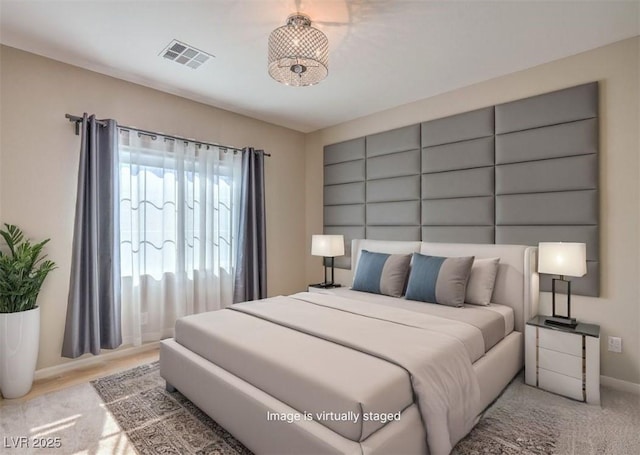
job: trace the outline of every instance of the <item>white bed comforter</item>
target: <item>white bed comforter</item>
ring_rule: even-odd
[[[278,297],[235,305],[228,309],[247,314],[327,340],[384,359],[409,371],[413,388],[427,434],[427,444],[432,455],[449,454],[456,443],[472,429],[478,419],[480,394],[478,382],[473,369],[470,354],[462,341],[465,332],[470,330],[468,324],[397,308],[385,307],[339,297],[314,293],[302,293],[287,297]]]

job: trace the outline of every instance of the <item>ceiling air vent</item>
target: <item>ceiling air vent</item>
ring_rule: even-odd
[[[207,53],[177,40],[173,40],[159,55],[182,65],[185,65],[193,69],[196,69],[204,63],[210,58],[214,58],[215,56]]]

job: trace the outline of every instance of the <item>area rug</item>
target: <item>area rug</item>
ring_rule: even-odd
[[[178,392],[169,393],[165,389],[165,383],[159,374],[159,362],[155,362],[92,381],[92,385],[122,429],[127,435],[131,443],[141,455],[191,455],[253,455],[250,451],[191,402]]]
[[[490,406],[472,432],[455,447],[453,455],[503,454],[537,455],[542,454],[599,454],[620,455],[640,453],[640,436],[637,430],[640,424],[640,402],[637,395],[603,389],[603,407],[591,406],[577,402],[525,385],[521,375],[516,377],[494,404]],[[156,362],[96,380],[91,383],[133,445],[140,454],[251,455],[249,450],[178,392],[168,393],[164,387],[164,381],[159,375],[159,363]]]

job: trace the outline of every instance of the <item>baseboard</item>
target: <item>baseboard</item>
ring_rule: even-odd
[[[638,384],[606,376],[600,376],[600,383],[602,386],[606,386],[616,390],[633,393],[640,395],[640,384]]]
[[[141,353],[159,348],[160,341],[146,343],[140,346],[126,348],[100,355],[88,357],[41,369],[36,371],[34,376],[34,380],[39,380],[54,377],[75,370],[95,366],[105,361]]]

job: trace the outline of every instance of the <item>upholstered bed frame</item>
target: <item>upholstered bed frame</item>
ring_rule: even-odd
[[[402,420],[391,422],[361,442],[349,440],[317,422],[303,420],[291,423],[266,421],[267,412],[286,413],[299,412],[286,404],[184,347],[173,339],[162,341],[160,356],[160,372],[170,390],[176,388],[184,395],[256,454],[349,454],[428,453],[425,441],[425,432],[419,413],[414,409],[403,416]],[[536,272],[536,248],[517,245],[455,244],[395,241],[354,240],[352,244],[352,262],[355,270],[361,249],[389,253],[403,253],[420,252],[424,254],[455,257],[472,255],[478,258],[501,258],[492,301],[514,309],[515,329],[472,365],[480,385],[481,405],[483,409],[495,399],[523,366],[524,352],[523,334],[526,321],[538,312],[538,276]]]

